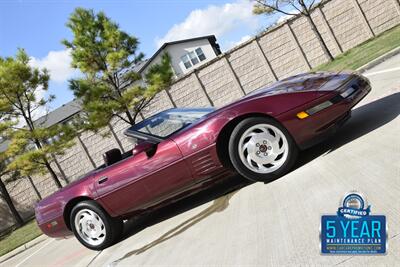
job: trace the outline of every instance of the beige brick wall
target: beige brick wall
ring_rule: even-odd
[[[300,18],[293,21],[292,26],[293,31],[296,36],[300,46],[301,46],[304,53],[307,59],[311,66],[311,67],[315,67],[327,61],[328,59],[323,50],[314,32],[311,27],[311,25],[308,20],[304,17],[300,17]],[[325,27],[320,27],[321,31]],[[325,36],[326,38],[329,36]]]
[[[229,66],[227,62],[226,58],[221,58],[206,67],[199,70],[198,75],[201,82],[204,86],[207,93],[216,107],[220,107],[237,99],[243,95],[243,94],[236,81],[232,74]]]
[[[118,144],[115,139],[111,134],[109,128],[101,129],[98,133],[94,133],[89,131],[81,133],[81,139],[87,149],[89,154],[97,167],[103,164],[104,162],[102,155],[104,152],[114,148],[118,148]]]
[[[200,82],[197,79],[195,74],[192,73],[170,87],[169,92],[173,100],[178,107],[206,107],[211,105],[205,93],[202,89]],[[187,89],[190,88],[190,90]]]
[[[131,150],[133,146],[131,140],[124,134],[125,130],[130,126],[126,122],[118,118],[113,118],[113,119],[111,122],[111,127],[113,127],[115,134],[116,132],[117,137],[120,141],[125,151]],[[138,119],[137,117],[137,121],[139,121],[141,120],[140,116]],[[125,118],[127,116],[125,115],[121,115]]]
[[[5,230],[11,227],[15,224],[15,220],[13,219],[12,214],[6,203],[3,199],[4,198],[0,198],[0,233]],[[15,203],[15,200],[14,201]]]
[[[38,199],[36,195],[27,178],[22,178],[7,184],[6,187],[12,199],[16,202],[15,204],[18,211],[22,213],[21,216],[26,217],[32,215],[31,210],[33,210],[35,204]]]
[[[47,196],[52,194],[53,192],[57,190],[57,187],[53,181],[53,180],[50,174],[46,173],[47,174],[39,174],[32,176],[32,178],[36,186],[42,197],[47,197]],[[51,165],[58,176],[60,181],[64,187],[65,184],[66,186],[66,182],[63,180],[62,176],[57,167],[53,162]],[[26,185],[29,185],[29,182],[26,178]]]
[[[213,104],[218,107],[225,105],[254,90],[272,83],[275,79],[273,73],[280,79],[309,70],[308,64],[314,67],[328,60],[321,47],[308,21],[303,17],[298,17],[289,21],[290,27],[286,24],[276,26],[260,34],[256,37],[260,46],[253,39],[232,49],[224,54],[200,67],[196,72],[189,73],[175,82],[168,90],[169,95],[164,91],[158,94],[143,112],[144,117],[148,117],[163,110],[174,107],[174,102],[177,107],[205,107]],[[313,18],[329,49],[334,56],[357,45],[371,37],[370,27],[375,35],[400,24],[400,8],[398,0],[342,0],[332,0],[323,2],[312,14]],[[87,154],[76,139],[76,145],[66,151],[64,155],[56,157],[62,169],[70,181],[76,180],[80,176],[93,169]],[[110,129],[106,128],[98,134],[86,132],[82,134],[81,138],[96,166],[102,165],[102,154],[112,148],[120,148],[113,135],[103,138],[101,134]],[[26,214],[32,213],[32,208],[37,199],[27,180],[23,179],[7,186],[20,210]],[[128,128],[128,124],[119,119],[115,119],[110,123],[125,151],[132,149],[134,144],[122,133]],[[41,194],[47,196],[56,190],[54,183],[49,175],[38,175],[33,178]],[[0,212],[3,219],[7,214],[7,208],[0,198]],[[62,180],[59,169],[53,164],[54,168]],[[8,220],[4,225],[11,225],[13,220]],[[143,120],[139,115],[137,121]],[[358,9],[359,4],[363,13]],[[362,15],[364,14],[368,24]]]
[[[338,44],[327,20],[325,20],[324,15],[321,8],[317,8],[312,14],[312,18],[316,25],[318,30],[322,36],[322,37],[326,44],[332,55],[335,56],[339,55],[341,53],[340,48]],[[321,60],[323,58],[321,56],[320,58]],[[321,61],[320,63],[322,63],[322,60]],[[312,65],[315,64],[314,62]]]
[[[363,25],[361,19],[357,14],[357,12],[352,0],[335,0],[327,3],[321,8],[324,13],[326,18],[343,50],[345,51],[361,43],[369,38],[368,32]]]
[[[399,11],[400,9],[398,0],[373,0],[375,1],[367,0],[358,0],[363,11],[374,33],[378,34],[400,23],[400,18]]]
[[[57,159],[61,166],[65,174],[71,182],[75,180],[92,168],[91,164],[80,145],[78,139],[77,141],[77,137],[74,141],[75,145],[65,151],[64,155],[58,156]]]
[[[154,98],[145,109],[143,109],[142,113],[144,117],[149,117],[164,110],[171,108],[173,108],[173,106],[172,102],[165,91],[161,91],[161,92],[157,94]]]
[[[306,71],[307,67],[304,63],[304,61],[299,53],[295,43],[291,40],[290,33],[287,27],[283,26],[272,31],[265,35],[260,37],[259,41],[260,45],[269,61],[278,78],[281,79],[292,75],[297,73]]]
[[[243,89],[246,93],[250,93],[252,91],[269,84],[275,81],[271,72],[268,71],[265,60],[262,55],[257,45],[255,39],[252,42],[232,52],[229,56],[229,60],[231,64],[233,69],[237,76]]]
[[[34,206],[38,199],[36,195],[27,178],[22,178],[12,182],[7,183],[6,187],[15,206],[17,210],[20,214],[23,219],[28,219],[34,215]],[[14,218],[5,201],[0,197],[0,232],[7,229],[15,224]],[[3,179],[7,179],[4,176]],[[53,190],[50,192],[54,192],[54,188]]]

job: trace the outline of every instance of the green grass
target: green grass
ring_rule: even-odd
[[[0,256],[1,256],[28,242],[32,240],[42,234],[41,230],[38,227],[35,220],[32,220],[21,227],[15,230],[9,234],[2,237],[1,236],[0,243]]]
[[[400,46],[400,25],[395,27],[377,36],[373,39],[365,42],[349,50],[335,58],[333,61],[319,66],[314,69],[314,71],[323,70],[330,71],[351,70],[355,70],[376,58],[395,48]]]

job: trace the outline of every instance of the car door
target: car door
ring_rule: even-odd
[[[151,203],[164,200],[181,189],[193,183],[193,179],[179,149],[174,141],[167,139],[157,145],[155,153],[150,158],[145,151],[116,163],[100,171],[95,174],[95,186],[99,201],[103,205],[115,216],[125,214],[145,207]]]

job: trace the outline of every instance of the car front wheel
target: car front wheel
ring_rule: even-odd
[[[298,154],[298,149],[293,139],[286,129],[279,123],[271,118],[261,117],[252,117],[241,121],[234,129],[230,137],[229,144],[229,154],[232,163],[237,172],[249,180],[256,181],[269,182],[283,175],[289,171],[295,162]]]
[[[90,249],[97,250],[102,250],[112,245],[120,236],[122,232],[123,226],[122,220],[110,217],[95,201],[84,201],[77,204],[72,210],[70,218],[70,222],[72,230],[77,239],[85,246]]]

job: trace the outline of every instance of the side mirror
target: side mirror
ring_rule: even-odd
[[[148,157],[152,157],[155,153],[157,145],[149,142],[143,141],[141,141],[136,145],[132,151],[132,155],[134,156],[142,152],[146,152],[146,153]]]

